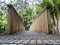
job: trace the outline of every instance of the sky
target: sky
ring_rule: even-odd
[[[6,2],[4,3],[9,4],[11,0],[0,0],[2,2]],[[13,1],[14,0],[12,0],[12,1]]]
[[[1,2],[5,2],[4,1],[8,3],[10,1],[8,0],[1,0]]]
[[[38,3],[39,1],[41,2],[43,0],[26,0],[30,2],[29,3],[30,5],[32,1],[35,1],[35,3]],[[2,2],[6,2],[4,3],[9,4],[11,0],[4,0],[0,0]],[[13,1],[15,0],[12,0]],[[38,1],[38,2],[37,2],[37,1]]]

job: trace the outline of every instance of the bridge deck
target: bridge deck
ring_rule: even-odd
[[[18,32],[12,35],[8,35],[0,36],[0,45],[37,45],[44,44],[42,45],[49,44],[60,44],[60,36],[54,35],[47,35],[42,33],[38,33],[33,31],[20,31],[22,32]]]

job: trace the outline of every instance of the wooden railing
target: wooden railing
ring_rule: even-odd
[[[21,17],[19,16],[14,8],[10,3],[8,6],[7,4],[8,8],[8,20],[7,29],[6,33],[9,34],[10,34],[23,30],[25,30],[25,28],[22,21]]]
[[[29,31],[30,30],[33,30],[38,32],[42,32],[48,34],[49,32],[48,27],[49,29],[48,25],[49,21],[48,22],[49,18],[49,9],[46,7],[45,7],[40,14],[40,16],[35,19],[30,27]]]

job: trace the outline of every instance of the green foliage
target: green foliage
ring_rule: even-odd
[[[42,9],[41,5],[40,4],[36,4],[36,15],[39,15]]]
[[[3,33],[5,29],[6,23],[5,17],[4,16],[0,14],[0,33]]]
[[[33,8],[30,8],[28,5],[26,8],[23,12],[22,15],[22,19],[26,28],[26,30],[29,30],[30,26],[35,18],[38,17],[39,14],[41,10],[41,7],[40,7],[36,5],[38,10],[36,10],[36,15],[32,15]],[[40,9],[40,10],[39,11],[39,9]]]
[[[59,10],[60,10],[60,0],[56,0],[55,2]]]
[[[24,24],[26,28],[26,30],[28,30],[32,22],[32,8],[31,10],[28,6],[23,12],[23,18],[22,16]]]
[[[7,22],[6,18],[4,14],[5,14],[4,11],[6,8],[4,7],[0,7],[0,33],[2,33],[6,30],[5,29]]]
[[[50,8],[52,5],[50,1],[48,0],[43,0],[41,4],[41,6],[43,9],[46,5],[47,6]]]

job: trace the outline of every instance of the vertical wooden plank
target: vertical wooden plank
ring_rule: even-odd
[[[8,22],[6,34],[11,34],[12,33],[13,25],[13,17],[10,12],[10,9],[8,7]]]

